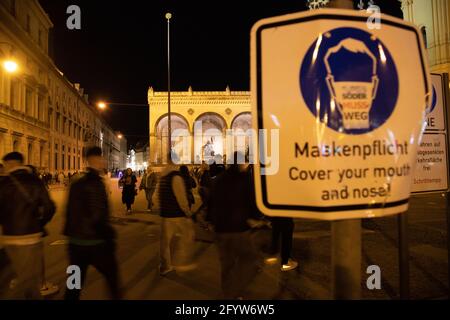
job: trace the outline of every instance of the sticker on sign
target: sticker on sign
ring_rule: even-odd
[[[255,180],[257,203],[261,211],[270,216],[285,216],[331,220],[384,216],[407,210],[418,145],[422,134],[425,113],[431,86],[420,32],[412,25],[395,18],[383,17],[383,28],[374,30],[366,29],[367,14],[344,10],[321,10],[266,19],[256,22],[251,34],[251,80],[253,129],[279,130],[279,162],[277,171],[266,170],[272,165],[266,158],[267,141],[261,135],[256,141],[254,154],[259,155],[255,165]]]

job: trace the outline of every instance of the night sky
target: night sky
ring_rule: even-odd
[[[127,1],[111,0],[39,0],[41,4],[50,17],[54,25],[52,37],[52,56],[56,64],[73,83],[79,82],[93,103],[99,100],[124,103],[147,104],[147,91],[150,84],[157,91],[167,91],[167,24],[164,16],[169,10],[173,15],[171,22],[171,67],[172,90],[187,90],[190,84],[194,90],[224,90],[228,84],[232,90],[249,90],[249,62],[250,30],[253,24],[261,18],[305,10],[306,6],[303,0],[240,1],[232,0],[223,1],[153,0],[131,0]],[[132,146],[139,140],[148,140],[148,107],[119,106],[113,105],[103,115],[112,128],[123,132]],[[69,30],[66,26],[66,8],[73,3],[81,7],[81,30]]]

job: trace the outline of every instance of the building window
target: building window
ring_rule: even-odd
[[[55,161],[54,165],[55,171],[58,170],[58,154],[59,153],[55,152]]]
[[[10,107],[15,108],[19,107],[18,106],[17,104],[18,100],[18,84],[17,80],[11,80],[10,95]]]
[[[72,169],[71,168],[71,159],[70,155],[67,155],[68,170]]]
[[[52,110],[49,110],[48,113],[48,123],[50,127],[51,130],[54,130],[54,126],[53,115]]]
[[[26,20],[26,29],[27,33],[29,33],[30,35],[31,31],[31,19],[30,15],[27,15]]]
[[[38,43],[39,47],[43,48],[42,47],[42,31],[43,30],[39,29],[38,34]]]
[[[27,156],[27,160],[28,164],[32,165],[33,164],[32,157],[33,148],[32,147],[32,143],[29,143],[28,145]]]
[[[25,104],[25,112],[27,115],[31,115],[32,109],[32,93],[31,89],[27,87],[26,89]]]
[[[16,0],[11,0],[10,12],[12,16],[16,17]]]
[[[43,146],[40,146],[39,161],[39,167],[42,168],[43,164],[43,153],[44,149]]]
[[[15,152],[19,151],[19,142],[18,140],[14,140],[13,143],[13,151]]]
[[[43,120],[43,114],[44,104],[44,100],[43,96],[39,96],[38,99],[38,112],[37,116],[38,120]]]
[[[57,113],[56,117],[56,121],[55,125],[56,124],[55,128],[56,132],[59,132],[60,128],[60,115],[61,114]]]

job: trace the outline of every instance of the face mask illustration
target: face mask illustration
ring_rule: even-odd
[[[347,38],[334,47],[330,48],[325,56],[324,60],[327,71],[327,77],[326,79],[329,91],[337,106],[337,110],[341,113],[344,129],[366,129],[370,128],[370,116],[369,116],[373,101],[376,97],[379,81],[376,74],[377,62],[376,58],[363,42],[351,38]]]

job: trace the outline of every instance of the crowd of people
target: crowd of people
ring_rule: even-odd
[[[132,214],[132,207],[139,190],[144,190],[147,203],[147,212],[152,213],[158,212],[161,219],[159,272],[161,276],[166,276],[172,272],[184,272],[198,268],[193,258],[193,250],[195,246],[195,223],[214,234],[221,264],[221,283],[223,298],[230,299],[242,298],[246,288],[264,264],[279,264],[281,271],[294,270],[299,264],[291,258],[294,223],[291,218],[268,218],[261,214],[256,205],[252,166],[242,161],[243,156],[236,151],[233,164],[207,163],[190,169],[186,166],[166,165],[162,172],[156,172],[150,167],[144,171],[138,188],[138,180],[131,169],[116,174],[119,178],[119,186],[122,190],[122,202],[126,207],[126,215]],[[12,152],[3,157],[4,168],[0,167],[0,199],[5,205],[0,208],[0,221],[3,231],[0,237],[0,244],[4,246],[16,276],[13,297],[38,299],[42,278],[43,245],[42,238],[46,235],[45,226],[52,218],[55,212],[55,206],[49,195],[45,180],[23,163],[23,156],[17,152]],[[116,249],[117,234],[110,221],[110,184],[105,178],[105,162],[100,148],[92,147],[86,151],[87,170],[71,177],[65,211],[65,224],[63,233],[68,239],[69,264],[79,266],[82,275],[81,284],[85,280],[88,267],[93,266],[105,277],[112,300],[122,298]],[[263,254],[252,242],[253,229],[272,228],[272,239],[269,252]],[[79,299],[81,289],[72,288],[65,291],[65,299]],[[178,247],[174,247],[173,240],[179,236]],[[157,211],[153,200],[158,202]],[[279,248],[281,238],[281,255]]]

